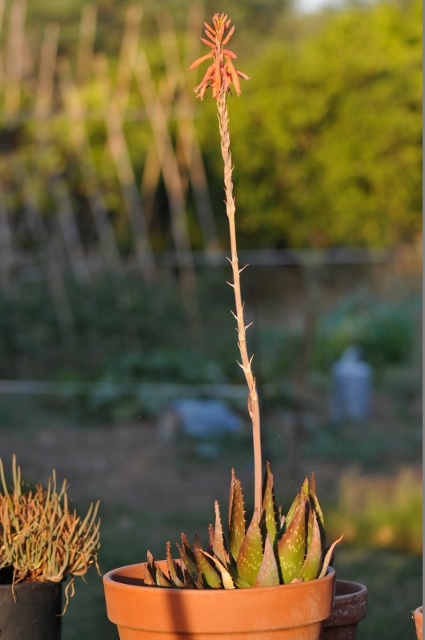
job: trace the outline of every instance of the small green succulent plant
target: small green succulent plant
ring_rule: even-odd
[[[144,580],[146,585],[163,587],[228,589],[273,586],[318,578],[325,576],[336,540],[326,552],[326,543],[323,516],[315,491],[315,480],[312,474],[310,483],[307,477],[286,515],[276,506],[273,477],[268,464],[264,478],[262,510],[259,516],[256,510],[247,528],[241,484],[232,471],[228,519],[228,542],[224,535],[218,502],[215,503],[215,525],[209,526],[209,545],[205,550],[197,534],[192,547],[184,533],[181,537],[181,545],[177,544],[180,559],[173,559],[170,542],[166,545],[166,568],[156,562],[149,551]]]

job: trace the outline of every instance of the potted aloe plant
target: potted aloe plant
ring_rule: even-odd
[[[99,547],[99,530],[100,522],[97,515],[99,503],[90,505],[85,518],[78,515],[75,509],[70,509],[66,480],[58,490],[54,470],[45,490],[40,484],[33,489],[24,485],[21,476],[21,471],[13,455],[12,466],[13,483],[9,489],[5,476],[3,463],[0,458],[0,638],[6,640],[59,640],[61,633],[61,617],[65,612],[69,599],[74,593],[74,576],[83,576],[92,565],[97,565],[97,555]],[[65,583],[65,607],[62,606],[62,587]]]
[[[109,571],[103,578],[108,618],[117,625],[121,640],[135,640],[191,638],[198,640],[216,640],[231,637],[237,640],[260,640],[264,638],[311,640],[320,638],[324,621],[331,615],[333,602],[335,573],[329,564],[336,541],[327,548],[323,516],[316,493],[314,474],[304,481],[287,513],[283,513],[276,503],[272,470],[267,464],[263,478],[261,447],[259,400],[250,356],[247,349],[244,309],[241,293],[235,222],[235,200],[233,195],[232,168],[227,101],[233,87],[237,95],[241,94],[240,79],[250,79],[233,65],[236,54],[225,48],[235,30],[226,14],[214,14],[211,25],[205,23],[205,38],[200,38],[209,48],[209,52],[191,64],[191,70],[207,60],[211,63],[195,92],[202,100],[210,89],[217,106],[221,149],[224,166],[225,203],[230,235],[232,280],[235,302],[234,317],[236,321],[241,366],[248,388],[248,412],[252,423],[254,458],[254,508],[252,516],[246,519],[241,483],[232,471],[226,537],[219,505],[215,502],[215,523],[209,527],[209,542],[205,547],[196,534],[192,546],[184,533],[176,549],[177,559],[169,542],[166,547],[165,558],[157,562],[148,551],[146,562]]]

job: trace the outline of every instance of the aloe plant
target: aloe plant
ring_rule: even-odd
[[[325,576],[336,541],[326,551],[326,539],[322,512],[316,495],[314,473],[310,481],[306,478],[285,517],[275,501],[273,474],[267,464],[264,482],[261,514],[255,511],[248,526],[245,520],[245,511],[241,484],[232,470],[228,518],[228,538],[225,537],[218,502],[215,503],[215,525],[209,526],[209,544],[206,550],[196,534],[192,547],[184,533],[181,537],[181,544],[176,544],[181,558],[173,559],[171,545],[167,542],[166,555],[166,567],[157,563],[149,551],[145,568],[144,583],[149,586],[184,588],[199,588],[226,589],[273,586],[318,578]]]
[[[273,476],[268,464],[263,481],[262,466],[259,400],[252,365],[253,356],[248,355],[243,301],[241,295],[240,274],[243,269],[239,269],[232,176],[233,168],[230,146],[229,119],[226,100],[233,88],[239,97],[241,91],[239,78],[250,80],[247,75],[235,68],[233,61],[238,56],[225,47],[232,36],[235,28],[226,14],[215,14],[212,19],[213,26],[204,22],[206,38],[200,38],[211,50],[197,59],[189,69],[195,68],[207,60],[212,60],[201,82],[194,91],[202,101],[209,88],[217,104],[221,149],[224,166],[224,180],[226,213],[228,218],[231,253],[230,261],[234,281],[229,283],[234,292],[235,308],[233,315],[237,323],[238,344],[241,360],[239,364],[244,373],[248,389],[248,411],[252,424],[254,459],[254,513],[247,527],[241,484],[232,471],[229,506],[228,529],[228,542],[224,535],[218,502],[215,503],[215,526],[210,525],[208,549],[204,549],[198,535],[191,547],[185,534],[181,535],[181,543],[178,547],[180,559],[173,560],[170,543],[167,544],[166,569],[157,563],[149,551],[145,566],[144,583],[153,586],[183,588],[223,588],[227,589],[270,586],[314,579],[325,576],[334,547],[340,539],[333,543],[327,551],[323,515],[316,495],[314,475],[304,481],[287,514],[283,516],[275,501]]]

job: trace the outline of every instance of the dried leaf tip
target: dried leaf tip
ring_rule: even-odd
[[[211,49],[208,53],[200,57],[191,64],[190,69],[194,69],[208,59],[212,59],[212,62],[208,68],[201,82],[194,90],[197,96],[202,100],[208,88],[212,88],[212,95],[216,100],[222,90],[231,94],[231,86],[233,85],[237,95],[240,95],[241,91],[239,78],[250,79],[246,74],[236,69],[233,64],[232,60],[238,57],[230,50],[223,48],[231,38],[235,29],[234,25],[229,29],[231,21],[226,14],[222,14],[215,13],[212,19],[213,27],[204,22],[206,38],[201,38],[201,41]]]

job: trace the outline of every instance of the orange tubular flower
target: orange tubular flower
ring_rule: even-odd
[[[201,38],[202,42],[212,49],[209,53],[197,59],[189,68],[194,69],[208,59],[213,59],[212,63],[208,68],[201,82],[194,90],[198,97],[202,100],[207,89],[211,87],[213,98],[217,99],[222,88],[231,94],[232,83],[238,96],[241,93],[239,77],[249,81],[248,76],[234,67],[232,60],[237,58],[236,54],[224,47],[230,39],[236,26],[232,26],[225,36],[225,32],[230,26],[231,21],[226,14],[220,14],[216,13],[212,19],[214,28],[204,22],[207,39]]]

